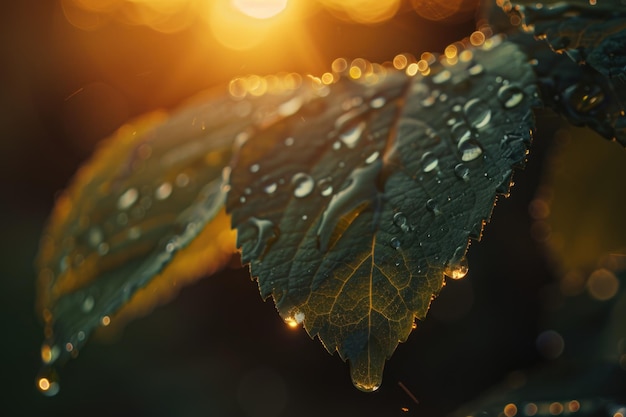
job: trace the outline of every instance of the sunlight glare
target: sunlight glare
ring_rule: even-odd
[[[276,16],[285,10],[287,6],[287,0],[232,0],[232,5],[243,14],[258,19],[267,19]]]

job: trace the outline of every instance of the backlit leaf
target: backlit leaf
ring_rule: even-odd
[[[38,307],[46,324],[42,358],[46,366],[42,390],[53,395],[59,386],[50,382],[54,377],[48,366],[57,365],[76,355],[94,330],[111,322],[118,323],[150,310],[154,304],[168,300],[186,283],[222,268],[235,252],[235,234],[223,209],[225,190],[222,179],[223,168],[228,165],[237,134],[249,127],[283,117],[286,110],[281,105],[307,92],[287,79],[273,77],[278,84],[260,100],[254,97],[241,99],[246,92],[246,80],[236,80],[230,85],[232,95],[221,93],[188,106],[170,118],[158,114],[123,127],[99,149],[94,158],[79,171],[70,187],[60,195],[41,243],[38,261],[39,273]]]
[[[514,45],[492,37],[481,48],[467,48],[459,42],[441,58],[428,54],[402,72],[391,70],[360,78],[350,71],[328,87],[327,97],[315,98],[290,117],[252,133],[238,151],[232,167],[227,205],[238,234],[237,243],[264,297],[272,296],[282,317],[288,322],[303,323],[310,336],[318,336],[330,353],[336,350],[350,365],[353,382],[360,390],[373,391],[381,384],[384,361],[390,357],[399,342],[407,339],[416,318],[424,319],[432,299],[444,284],[444,273],[457,279],[466,273],[465,255],[470,237],[479,238],[499,193],[507,195],[513,166],[523,164],[531,137],[532,119],[531,107],[537,103],[533,74],[524,56]]]

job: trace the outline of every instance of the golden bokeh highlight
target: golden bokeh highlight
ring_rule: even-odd
[[[47,378],[43,377],[38,380],[38,386],[41,391],[47,391],[49,390],[51,386],[50,382]]]
[[[285,10],[287,6],[287,0],[231,0],[234,7],[245,15],[258,19],[269,19],[279,14]]]
[[[554,402],[549,405],[549,410],[550,414],[555,415],[559,415],[563,413],[564,409],[563,405],[559,402]]]
[[[336,17],[342,20],[363,24],[376,24],[384,22],[393,18],[399,9],[402,0],[317,0],[324,6]]]
[[[518,411],[516,405],[512,403],[510,403],[505,406],[503,411],[505,416],[508,417],[512,417],[516,416]]]

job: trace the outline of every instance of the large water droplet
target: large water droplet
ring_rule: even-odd
[[[468,181],[470,177],[470,171],[468,167],[461,163],[460,163],[455,166],[454,171],[456,176],[460,179],[465,180],[463,181]]]
[[[464,278],[467,274],[469,269],[468,268],[468,264],[467,260],[464,256],[458,263],[454,264],[447,265],[444,270],[444,274],[449,277],[456,280]]]
[[[507,109],[511,109],[519,105],[522,101],[524,97],[524,93],[521,88],[513,84],[508,84],[500,87],[498,91],[497,96],[503,107]]]
[[[390,241],[390,246],[395,249],[400,249],[401,247],[401,241],[396,237],[392,237]]]
[[[322,252],[326,252],[331,244],[331,240],[338,225],[341,219],[353,212],[362,210],[376,198],[377,193],[376,184],[376,180],[382,164],[380,160],[377,160],[371,164],[357,168],[352,172],[346,181],[347,186],[338,192],[334,194],[327,208],[323,213],[317,232],[319,247]],[[348,222],[347,227],[355,218],[345,218]]]
[[[592,85],[581,83],[577,83],[567,88],[563,93],[563,97],[568,105],[577,113],[587,113],[595,109],[603,103],[605,98],[604,90],[597,85]]]
[[[291,182],[294,187],[294,196],[298,198],[303,198],[311,194],[313,190],[315,183],[312,177],[305,173],[296,173],[292,178]]]
[[[257,217],[250,217],[246,223],[246,226],[253,226],[256,230],[256,240],[253,247],[248,251],[243,253],[242,260],[247,263],[249,261],[262,258],[269,249],[272,244],[278,237],[278,230],[270,220],[255,218]]]
[[[490,121],[491,117],[491,109],[489,108],[488,103],[483,100],[478,98],[475,98],[470,100],[464,105],[463,110],[468,121],[474,128],[480,129],[488,125]]]
[[[475,160],[483,153],[482,149],[479,143],[474,139],[468,139],[459,143],[458,148],[461,155],[461,160],[466,162]]]
[[[430,172],[436,169],[438,166],[439,161],[437,156],[431,152],[427,152],[422,156],[421,160],[424,173]]]
[[[471,132],[469,126],[464,122],[460,122],[451,127],[450,131],[452,138],[457,144],[470,138],[471,136]]]

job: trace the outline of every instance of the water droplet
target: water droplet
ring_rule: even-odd
[[[480,74],[483,73],[484,69],[484,67],[483,66],[479,64],[476,64],[472,66],[467,70],[470,75],[475,76]]]
[[[342,219],[346,219],[348,224],[342,225],[347,227],[354,219],[354,217],[346,218],[345,216],[361,211],[377,198],[376,180],[382,166],[381,160],[377,160],[371,164],[354,169],[346,181],[347,186],[340,191],[334,194],[328,206],[323,213],[317,232],[319,247],[322,252],[326,252],[331,244],[331,240],[337,227]]]
[[[84,300],[81,307],[83,312],[85,313],[89,313],[93,308],[95,304],[95,299],[91,296],[87,296]]]
[[[241,196],[239,199],[240,203],[242,203],[242,204],[246,202],[246,198],[245,196]]]
[[[382,108],[386,103],[386,98],[383,96],[375,96],[370,102],[370,107],[377,109]]]
[[[123,210],[127,209],[133,205],[137,201],[139,194],[136,188],[130,188],[124,192],[119,198],[117,204],[118,209]]]
[[[580,83],[569,86],[563,93],[563,97],[569,106],[577,113],[587,113],[595,109],[603,103],[605,98],[604,90],[597,85],[592,85],[581,83]]]
[[[464,122],[460,122],[451,127],[450,131],[452,138],[457,144],[470,138],[471,136],[471,132],[469,126]]]
[[[341,142],[337,141],[335,141],[332,146],[333,149],[335,150],[339,150],[341,147]]]
[[[109,245],[106,243],[104,242],[99,244],[97,250],[99,255],[103,256],[106,255],[109,251]]]
[[[480,129],[488,125],[490,121],[491,117],[491,111],[487,103],[483,99],[475,98],[470,100],[464,105],[463,110],[468,121],[474,128]]]
[[[276,183],[272,183],[264,187],[264,190],[266,194],[272,194],[276,191],[277,187],[277,185]]]
[[[296,96],[278,106],[277,112],[280,116],[285,117],[291,116],[297,112],[301,107],[303,103],[303,98],[300,96]]]
[[[101,229],[97,227],[92,227],[94,228],[91,228],[88,234],[88,239],[87,237],[89,244],[93,247],[97,247],[102,241],[104,237],[103,233]]]
[[[439,163],[437,156],[435,155],[431,152],[425,152],[421,159],[423,170],[425,173],[430,172],[434,170],[438,167],[438,161]]]
[[[168,182],[163,182],[155,191],[155,197],[159,200],[164,200],[168,198],[171,194],[173,189],[171,184]]]
[[[449,80],[450,80],[452,73],[448,70],[444,69],[432,77],[432,79],[433,83],[437,84],[441,84]]]
[[[139,227],[135,226],[133,227],[131,227],[128,231],[128,238],[131,239],[138,239],[141,235],[141,230]]]
[[[328,177],[330,178],[325,178],[321,180],[318,183],[318,187],[321,189],[320,194],[325,197],[327,197],[331,195],[333,191],[332,180],[332,178]]]
[[[400,249],[401,245],[401,241],[396,237],[392,237],[390,241],[390,246],[395,249]]]
[[[461,155],[461,160],[466,162],[475,160],[477,158],[483,153],[482,149],[479,143],[474,139],[468,139],[463,141],[458,144],[458,149]]]
[[[366,126],[365,121],[359,121],[355,123],[350,123],[345,126],[339,133],[339,138],[347,147],[351,149],[355,147],[363,132]]]
[[[365,163],[368,164],[370,164],[377,160],[379,156],[380,155],[378,151],[374,151],[370,156],[365,159]]]
[[[394,214],[393,220],[394,224],[400,228],[405,233],[409,231],[410,229],[407,223],[407,219],[403,212],[398,212]]]
[[[307,215],[302,215],[302,217],[301,217],[303,221],[305,221],[309,218],[308,217]]]
[[[500,87],[497,94],[499,100],[505,109],[511,109],[519,105],[522,101],[524,97],[524,93],[521,88],[517,86],[512,84],[508,84]]]
[[[438,215],[442,213],[440,209],[436,200],[434,199],[429,199],[426,204],[427,209],[432,212],[436,215]]]
[[[467,247],[468,246],[465,245],[457,247],[452,257],[447,263],[444,270],[444,274],[449,277],[456,280],[465,277],[468,271],[468,264],[465,255]]]
[[[456,176],[460,179],[467,181],[469,180],[470,176],[469,174],[470,172],[468,167],[461,163],[460,163],[455,166],[454,171]]]
[[[289,146],[288,147],[293,145],[295,141],[293,137],[287,137],[284,142],[285,146]]]
[[[190,180],[189,176],[188,175],[184,173],[181,173],[177,175],[176,180],[176,185],[181,188],[183,188],[187,186],[189,184]]]
[[[244,251],[242,257],[243,262],[247,263],[253,260],[262,258],[272,244],[278,237],[278,230],[270,220],[255,218],[257,217],[250,217],[246,223],[246,226],[253,226],[256,230],[256,240],[252,248],[248,251]]]
[[[313,178],[309,175],[303,172],[295,174],[292,178],[291,183],[295,186],[294,191],[294,196],[298,198],[303,198],[311,194],[315,184]]]
[[[260,167],[260,165],[258,164],[254,164],[250,166],[249,171],[252,173],[257,173],[259,171]]]

